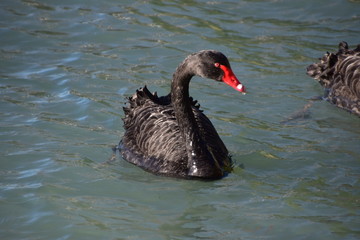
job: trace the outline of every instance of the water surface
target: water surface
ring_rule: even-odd
[[[353,47],[359,43],[360,29],[359,1],[330,0],[226,1],[76,1],[5,0],[0,3],[0,129],[0,239],[356,239],[360,238],[360,119],[323,101],[315,101],[302,117],[287,121],[292,114],[302,109],[315,96],[321,95],[323,91],[317,82],[306,76],[304,69],[327,51],[336,51],[339,42],[345,40]],[[106,163],[123,133],[122,122],[124,100],[144,84],[161,95],[168,93],[172,74],[178,64],[189,54],[202,49],[216,49],[229,56],[234,72],[247,88],[248,94],[243,96],[223,84],[195,77],[191,84],[191,95],[196,98],[217,129],[235,160],[235,171],[222,180],[212,182],[188,181],[155,176],[125,162],[118,156],[116,162]]]

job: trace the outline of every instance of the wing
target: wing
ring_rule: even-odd
[[[170,100],[166,97],[159,98],[154,94],[152,94],[145,88],[138,90],[136,94],[129,99],[130,107],[124,108],[125,114],[124,122],[125,134],[121,143],[121,151],[125,160],[152,172],[163,174],[170,174],[182,175],[181,173],[186,172],[187,164],[187,155],[185,151],[185,146],[178,125],[174,116],[174,112]]]
[[[193,108],[193,110],[201,135],[203,139],[206,144],[209,151],[219,164],[220,166],[225,168],[229,172],[231,171],[231,167],[232,163],[227,149],[210,120],[197,108]]]
[[[136,92],[129,100],[130,106],[124,108],[125,115],[124,122],[125,134],[120,144],[120,148],[123,158],[127,161],[152,172],[165,175],[173,175],[186,177],[188,170],[187,162],[188,162],[185,142],[179,128],[171,101],[170,96],[158,98],[156,94],[152,94],[144,87]],[[231,168],[231,161],[226,148],[216,131],[210,120],[205,116],[199,108],[200,106],[191,98],[190,100],[197,125],[202,139],[206,145],[208,150],[221,167],[225,167],[228,172]]]

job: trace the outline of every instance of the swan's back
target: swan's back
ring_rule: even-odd
[[[138,90],[133,96],[129,98],[129,103],[127,107],[124,107],[125,116],[123,120],[124,122],[125,133],[120,145],[120,150],[122,155],[125,160],[138,166],[148,171],[158,174],[179,177],[187,177],[188,170],[188,159],[186,149],[185,140],[182,135],[175,117],[173,106],[169,95],[164,97],[158,97],[154,94],[150,93],[146,87]],[[192,109],[199,129],[202,137],[206,143],[207,147],[216,159],[221,159],[221,165],[230,164],[230,159],[226,148],[209,119],[203,114],[196,102],[191,99]]]
[[[341,42],[339,45],[339,49],[336,54],[328,53],[321,58],[319,63],[314,63],[307,68],[307,74],[319,81],[320,84],[326,89],[327,93],[326,99],[337,106],[360,116],[360,45],[358,45],[356,49],[350,50],[346,42]]]

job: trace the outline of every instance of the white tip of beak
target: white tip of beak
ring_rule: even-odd
[[[241,84],[239,84],[235,87],[240,90],[243,95],[247,94],[246,93],[244,89],[244,86]]]

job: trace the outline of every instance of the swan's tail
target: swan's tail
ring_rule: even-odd
[[[339,42],[339,49],[337,53],[331,53],[327,52],[323,57],[318,60],[321,60],[317,63],[312,64],[307,67],[307,74],[311,77],[319,81],[322,86],[326,88],[331,88],[335,79],[337,74],[341,74],[345,75],[345,71],[349,72],[349,71],[353,72],[357,69],[348,69],[348,66],[344,67],[343,63],[346,58],[346,62],[349,60],[348,57],[354,58],[360,57],[360,43],[356,49],[351,50],[346,42]],[[350,64],[345,64],[348,65]]]
[[[346,42],[339,42],[339,49],[337,53],[327,53],[322,57],[318,63],[314,63],[307,67],[307,74],[317,80],[325,89],[326,94],[325,99],[339,107],[349,111],[360,116],[360,43],[355,49],[351,50]]]

